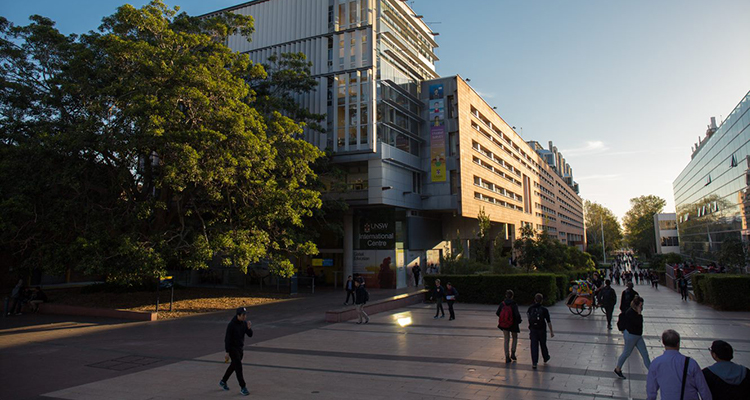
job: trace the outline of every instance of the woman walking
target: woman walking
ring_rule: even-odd
[[[433,292],[433,297],[436,302],[436,314],[433,319],[444,318],[445,314],[443,306],[443,300],[445,296],[445,287],[441,286],[441,282],[438,278],[435,281],[435,288]]]
[[[622,372],[622,367],[634,348],[637,348],[643,360],[645,366],[647,371],[651,363],[645,342],[642,336],[643,332],[643,318],[642,313],[644,301],[640,296],[636,296],[631,302],[631,306],[621,317],[623,321],[618,321],[618,327],[622,327],[625,343],[625,347],[618,360],[617,365],[614,371],[617,376],[623,379],[626,379]]]
[[[499,318],[498,323],[498,328],[502,330],[504,338],[504,349],[506,360],[506,364],[517,360],[516,355],[517,339],[520,332],[520,324],[522,321],[518,306],[513,299],[515,293],[511,290],[507,290],[504,301],[500,304],[496,314]],[[512,337],[512,345],[509,350],[509,342]]]

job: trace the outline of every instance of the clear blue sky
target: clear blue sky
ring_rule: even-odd
[[[725,117],[750,89],[750,0],[617,0],[533,0],[416,0],[409,3],[440,35],[438,72],[442,75],[459,75],[470,78],[472,84],[511,126],[521,127],[525,140],[552,141],[566,156],[581,187],[581,196],[611,208],[620,217],[629,209],[629,198],[651,193],[667,199],[667,211],[674,211],[672,183],[690,159],[690,147],[705,130],[711,116]],[[97,28],[102,17],[110,14],[123,2],[115,0],[83,1],[36,0],[23,2],[0,0],[0,14],[16,23],[25,23],[27,16],[37,13],[53,18],[64,33],[78,33]],[[191,14],[200,14],[242,2],[225,0],[207,1],[186,0],[170,3]],[[129,2],[137,7],[146,3],[142,0]]]

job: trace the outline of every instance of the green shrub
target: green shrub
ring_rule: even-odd
[[[431,293],[434,289],[434,279],[440,279],[443,286],[450,282],[455,286],[459,293],[458,301],[467,303],[498,304],[504,299],[506,290],[510,289],[514,291],[514,300],[520,304],[532,304],[535,293],[542,293],[545,298],[544,305],[552,305],[557,301],[558,291],[555,274],[534,274],[481,275],[429,275],[425,277],[425,287]],[[429,298],[429,292],[426,297]]]
[[[442,274],[459,275],[469,275],[482,272],[487,272],[491,270],[491,267],[487,264],[482,263],[477,261],[464,258],[457,258],[459,259],[452,260],[446,259],[442,264],[440,271]]]
[[[710,274],[703,277],[702,282],[704,285],[704,296],[706,303],[720,310],[737,311],[750,311],[750,276],[742,275]]]
[[[700,303],[705,303],[704,294],[703,280],[707,276],[702,274],[696,273],[691,278],[692,286],[693,290],[696,300]]]
[[[558,293],[557,292],[558,298],[556,299],[560,300],[565,299],[568,294],[569,286],[570,286],[568,276],[563,274],[556,274],[555,276]]]

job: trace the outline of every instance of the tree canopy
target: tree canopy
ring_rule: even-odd
[[[609,209],[595,202],[586,200],[584,205],[586,232],[588,251],[592,256],[600,260],[603,258],[602,253],[602,226],[604,233],[604,243],[605,251],[609,252],[621,248],[622,244],[622,229],[614,213]]]
[[[322,205],[318,192],[311,187],[316,177],[310,165],[323,154],[299,137],[306,123],[317,118],[290,107],[288,92],[311,90],[308,64],[301,55],[282,55],[274,59],[273,73],[223,45],[229,35],[253,33],[253,18],[229,12],[201,20],[187,15],[156,0],[139,9],[126,4],[104,20],[98,32],[65,36],[56,29],[53,20],[33,15],[28,26],[16,26],[0,18],[0,245],[18,267],[59,272],[69,268],[105,275],[112,281],[129,281],[162,274],[169,267],[202,268],[213,259],[245,269],[251,263],[266,259],[274,272],[288,277],[292,272],[290,254],[315,254],[315,245],[303,236],[302,221]]]
[[[654,215],[662,212],[666,204],[666,200],[654,195],[648,195],[630,199],[631,208],[625,215],[623,219],[627,244],[639,253],[648,258],[654,254],[656,249],[654,219]]]

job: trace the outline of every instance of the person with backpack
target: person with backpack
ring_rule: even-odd
[[[637,348],[642,357],[646,369],[649,369],[651,363],[646,345],[643,336],[643,318],[642,313],[644,302],[640,296],[636,296],[631,303],[631,307],[624,313],[619,315],[618,322],[618,327],[623,333],[625,343],[625,347],[618,359],[616,367],[613,372],[622,379],[626,379],[622,372],[622,367],[634,348]]]
[[[458,292],[456,288],[452,286],[452,285],[449,281],[446,285],[445,295],[449,310],[450,315],[449,320],[455,320],[455,315],[453,305],[458,295]]]
[[[496,312],[498,318],[498,328],[503,331],[504,339],[504,349],[506,360],[506,364],[517,360],[515,353],[517,346],[517,338],[520,331],[521,316],[516,303],[513,299],[515,293],[511,290],[506,290],[505,299],[499,306]],[[509,352],[509,342],[512,337],[512,348]]]
[[[663,354],[655,358],[649,369],[647,377],[647,400],[656,400],[659,390],[663,399],[698,400],[699,396],[703,400],[712,400],[713,398],[700,367],[696,361],[680,353],[680,335],[671,328],[662,333],[661,340],[665,350]],[[723,397],[716,399],[728,400]]]
[[[601,307],[604,309],[607,321],[607,329],[610,330],[612,329],[611,320],[612,322],[613,311],[617,303],[617,296],[615,291],[611,286],[611,280],[605,280],[605,286],[601,289],[600,293],[601,303]]]
[[[627,311],[630,307],[632,300],[637,296],[639,296],[639,293],[633,289],[633,285],[632,282],[629,282],[625,290],[624,289],[621,295],[620,310],[623,313]]]
[[[361,278],[354,282],[356,287],[355,292],[355,305],[358,315],[359,321],[356,323],[361,325],[364,317],[365,324],[369,323],[369,317],[365,311],[364,307],[367,301],[369,301],[369,292],[365,289],[362,278]]]
[[[543,296],[541,293],[537,293],[534,298],[534,304],[530,306],[527,312],[529,323],[532,365],[533,370],[537,368],[539,356],[539,347],[541,347],[542,355],[545,364],[550,360],[549,352],[546,343],[546,327],[549,325],[550,337],[554,337],[550,316],[548,309],[542,306]]]
[[[716,362],[716,363],[702,370],[703,375],[714,399],[721,400],[736,400],[747,399],[747,396],[750,392],[750,369],[738,364],[731,362],[733,355],[733,347],[728,343],[722,340],[718,340],[713,342],[709,349],[711,356]]]
[[[681,299],[684,301],[688,301],[688,283],[686,278],[685,278],[683,274],[678,280],[677,284],[681,295]]]
[[[442,288],[440,279],[435,279],[435,288],[432,295],[431,299],[434,299],[436,302],[436,314],[433,319],[444,318],[445,315],[444,310],[442,303],[445,296],[445,288]]]

